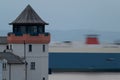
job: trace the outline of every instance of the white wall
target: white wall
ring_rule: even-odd
[[[13,53],[21,57],[25,56],[24,55],[24,44],[10,44],[12,45]]]
[[[44,76],[46,80],[48,79],[48,58],[46,57],[37,57],[35,58],[27,58],[28,64],[28,70],[27,68],[28,72],[28,80],[42,80]],[[31,70],[30,68],[30,64],[31,62],[35,62],[35,66],[36,64],[35,70]]]
[[[27,76],[28,80],[43,80],[43,77],[45,77],[45,80],[48,80],[48,44],[44,44],[45,46],[45,52],[43,52],[43,44],[31,44],[32,46],[32,50],[33,51],[29,52],[29,44],[25,44],[26,59],[27,63],[28,63],[27,68]],[[24,44],[12,44],[13,48],[13,53],[21,57],[24,57]],[[30,64],[31,62],[35,62],[36,69],[35,70],[31,70],[30,68]],[[16,74],[16,72],[13,73]],[[19,68],[18,70],[20,70]]]
[[[29,44],[25,44],[26,48],[24,49],[24,44],[12,44],[13,49],[13,53],[21,57],[24,57],[24,51],[25,49],[26,55],[27,56],[47,56],[48,54],[48,46],[49,45],[45,44],[46,48],[46,52],[43,52],[42,50],[43,44],[31,44],[32,46],[32,52],[29,52],[28,50],[29,46],[28,48]]]
[[[25,80],[25,68],[24,67],[26,66],[22,65],[11,65],[11,80]]]
[[[24,67],[26,66],[22,65],[18,65],[20,64],[14,65],[15,64],[9,65],[7,63],[7,67],[6,70],[3,70],[2,75],[3,79],[10,80],[25,80],[25,68]]]

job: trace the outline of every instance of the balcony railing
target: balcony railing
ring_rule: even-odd
[[[23,42],[28,43],[34,43],[37,44],[35,43],[40,44],[46,44],[50,42],[50,33],[41,33],[37,35],[25,34],[20,34],[20,35],[12,33],[11,31],[9,34],[8,32],[8,36],[7,40],[8,38],[8,43],[25,43]]]
[[[46,33],[39,33],[39,34],[37,33],[32,33],[28,35],[34,36],[38,36],[40,34],[44,34],[46,36],[50,35],[50,33],[48,32],[44,32]],[[10,32],[9,31],[8,36],[12,34],[14,34],[16,36],[23,36],[25,34],[21,33],[17,32],[17,33]],[[27,33],[26,32],[26,34],[27,34]]]

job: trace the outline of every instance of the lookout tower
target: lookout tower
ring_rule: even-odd
[[[48,44],[50,41],[50,35],[49,33],[45,31],[45,25],[48,25],[48,23],[47,23],[41,19],[38,15],[30,5],[28,5],[22,12],[14,21],[9,24],[12,25],[12,32],[8,33],[8,37],[7,38],[9,46],[12,52],[24,59],[25,63],[26,61],[25,68],[25,80],[48,80]]]
[[[48,23],[47,23],[40,18],[37,14],[32,8],[29,4],[18,17],[11,23],[9,24],[12,25],[13,25],[13,32],[9,33],[8,36],[8,43],[18,43],[20,44],[25,42],[26,43],[39,43],[43,44],[47,43],[46,44],[50,42],[50,37],[49,33],[46,33],[45,30],[45,25],[48,25]]]

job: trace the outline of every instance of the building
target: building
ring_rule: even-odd
[[[3,80],[39,80],[48,80],[48,45],[50,41],[50,33],[46,32],[45,31],[45,25],[48,25],[48,23],[47,23],[41,19],[38,15],[30,5],[28,5],[22,12],[14,21],[9,24],[12,25],[12,32],[9,32],[6,40],[6,37],[0,37],[0,58],[3,62],[3,69],[2,74]]]

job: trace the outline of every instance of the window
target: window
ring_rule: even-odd
[[[45,52],[45,45],[43,45],[43,52]]]
[[[35,62],[31,62],[30,68],[31,70],[35,70]]]
[[[2,66],[4,71],[5,69],[6,71],[7,64],[5,63],[4,62]]]
[[[10,44],[11,45],[7,45],[6,48],[7,49],[8,49],[12,50],[12,45]]]
[[[33,26],[33,33],[37,33],[37,26]]]
[[[44,33],[44,27],[38,27],[38,33]]]
[[[9,49],[9,46],[7,44],[6,49]]]
[[[29,45],[29,52],[32,52],[32,45]]]
[[[45,80],[45,77],[43,77],[43,80]]]
[[[3,63],[2,66],[3,70],[6,70],[7,66],[7,60],[5,59],[3,59]]]
[[[13,28],[13,32],[14,32],[16,36],[21,36],[22,35],[21,28],[20,26],[14,26]]]
[[[28,28],[26,28],[27,33],[33,36],[34,36],[38,35],[37,28],[37,26],[31,26]]]
[[[10,50],[12,50],[12,45],[10,45]]]
[[[24,33],[22,34],[26,33],[26,26],[21,26],[21,33]]]

